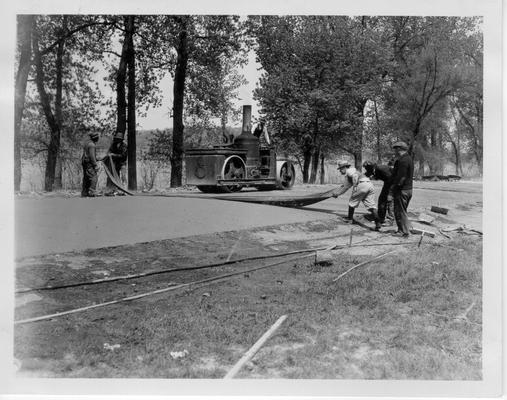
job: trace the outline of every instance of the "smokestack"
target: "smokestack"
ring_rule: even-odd
[[[252,106],[250,105],[244,105],[243,108],[243,118],[242,133],[251,133],[251,124]]]

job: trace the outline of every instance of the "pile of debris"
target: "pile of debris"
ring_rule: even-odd
[[[434,223],[436,218],[432,215],[426,214],[428,213],[420,212],[417,218],[414,222],[418,222],[422,224],[432,226],[438,229],[441,234],[449,239],[451,237],[446,233],[452,232],[456,232],[464,234],[473,235],[483,235],[482,231],[473,228],[464,224],[449,224],[445,226],[440,228]],[[441,207],[433,206],[431,208],[431,212],[439,214],[447,215],[449,209]]]
[[[458,181],[462,178],[461,177],[457,175],[426,175],[428,176],[423,176],[422,175],[421,180],[426,181]]]

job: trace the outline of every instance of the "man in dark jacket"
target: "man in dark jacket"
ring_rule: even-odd
[[[115,178],[117,178],[120,183],[121,181],[121,169],[125,164],[127,160],[127,147],[123,139],[123,135],[121,132],[117,132],[114,136],[112,142],[110,146],[107,154],[103,160],[106,166]],[[106,196],[113,196],[117,193],[114,185],[108,176],[106,184]]]
[[[381,224],[385,223],[386,215],[387,213],[387,218],[392,222],[394,218],[393,211],[393,203],[392,194],[390,190],[391,188],[392,168],[387,165],[378,165],[375,163],[368,161],[363,162],[363,167],[365,170],[365,175],[370,178],[383,181],[383,185],[378,200],[378,216]]]
[[[393,146],[394,151],[397,158],[394,164],[392,179],[392,188],[394,200],[394,212],[398,230],[394,235],[401,236],[406,238],[409,237],[411,230],[411,226],[408,219],[407,210],[409,204],[412,196],[413,170],[414,170],[412,157],[408,154],[408,147],[406,143],[402,142],[396,142]]]
[[[89,134],[90,139],[85,144],[83,148],[82,163],[83,173],[83,177],[81,197],[96,197],[96,188],[98,179],[97,174],[99,167],[97,163],[96,154],[96,144],[99,138],[99,134],[95,132]]]

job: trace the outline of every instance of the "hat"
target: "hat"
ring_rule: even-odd
[[[113,139],[119,139],[124,140],[124,134],[120,132],[116,132],[113,136]]]
[[[374,163],[370,161],[365,161],[363,164],[363,166],[365,169],[370,168],[374,166]]]
[[[338,162],[338,168],[336,169],[340,169],[346,167],[350,167],[350,162],[342,160]]]
[[[96,132],[90,132],[89,135],[90,139],[91,138],[99,137],[99,134]]]
[[[404,142],[400,141],[395,143],[392,145],[393,150],[395,148],[399,148],[405,150],[409,149],[408,148],[408,145]]]

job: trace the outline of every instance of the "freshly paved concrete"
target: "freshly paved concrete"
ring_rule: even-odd
[[[316,219],[335,218],[335,216],[303,210],[209,199],[149,197],[124,197],[17,199],[15,205],[15,227],[16,259],[29,256],[144,242],[216,232],[287,223],[303,222]]]
[[[38,255],[145,242],[225,231],[322,219],[337,218],[331,212],[346,214],[349,192],[337,199],[328,199],[301,209],[286,208],[259,204],[225,201],[207,198],[207,195],[194,193],[189,197],[154,197],[146,196],[124,197],[15,199],[15,230],[16,258]],[[468,182],[416,182],[409,211],[427,210],[435,205],[452,209],[447,217],[469,224],[477,229],[482,228],[482,213],[463,213],[455,204],[482,202],[482,185]],[[333,185],[316,186],[300,186],[290,191],[272,191],[269,195],[289,196],[328,191]],[[261,194],[255,190],[240,193],[244,196],[255,196]],[[375,182],[376,192],[380,192],[381,182]],[[365,213],[364,207],[360,206],[356,213]]]

